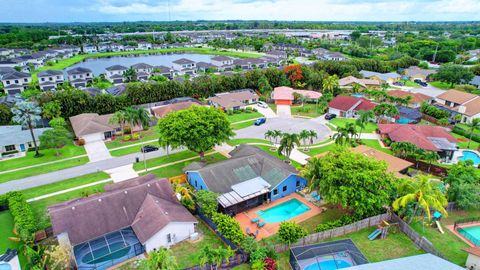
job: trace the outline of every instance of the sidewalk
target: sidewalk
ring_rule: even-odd
[[[106,183],[112,181],[112,179],[104,179],[106,180],[102,180],[79,186],[51,193],[47,194],[32,198],[27,200],[27,202],[37,201],[40,200],[54,196],[77,190],[96,185],[103,183]]]

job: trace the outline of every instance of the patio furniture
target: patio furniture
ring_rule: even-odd
[[[317,195],[312,198],[317,202],[321,200],[321,197],[318,193]]]
[[[258,229],[259,228],[263,228],[261,227],[265,226],[266,223],[265,222],[261,222],[257,224]]]
[[[246,230],[246,234],[248,235],[252,235],[252,234],[249,227],[247,227]]]
[[[255,238],[258,236],[259,232],[258,228],[256,231],[252,236]]]
[[[251,218],[251,223],[257,223],[261,220],[258,218],[253,218],[252,220]]]
[[[317,191],[313,191],[310,195],[313,197],[316,197],[318,195]]]

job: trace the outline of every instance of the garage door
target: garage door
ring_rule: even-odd
[[[278,105],[292,105],[292,101],[290,100],[275,100],[275,104]]]
[[[85,141],[86,142],[91,142],[103,140],[104,136],[104,134],[102,133],[94,133],[96,134],[91,134],[83,136],[83,138]]]

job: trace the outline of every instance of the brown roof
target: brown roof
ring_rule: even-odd
[[[411,103],[413,104],[417,103],[421,103],[432,99],[433,98],[424,94],[419,93],[409,92],[401,90],[393,90],[388,92],[388,95],[393,96],[391,97],[406,98],[407,96],[411,96],[412,98]]]
[[[215,96],[208,98],[209,101],[218,104],[222,107],[227,109],[231,108],[245,105],[243,101],[255,99],[256,99],[260,98],[258,96],[253,90],[249,89],[244,89],[246,90],[242,90],[224,93],[215,94]]]
[[[196,222],[195,217],[179,203],[167,179],[159,179],[150,174],[106,186],[105,192],[88,197],[69,201],[50,206],[48,210],[51,218],[53,230],[55,235],[67,232],[72,245],[76,245],[114,231],[131,226],[140,241],[144,243],[156,233],[171,222]]]
[[[464,104],[465,110],[464,114],[468,116],[473,116],[480,113],[480,98],[476,98]]]
[[[477,96],[477,95],[461,91],[455,90],[449,90],[437,96],[438,99],[440,99],[453,102],[458,104],[462,104],[471,100],[479,96]]]
[[[462,249],[465,251],[470,254],[480,257],[480,247],[476,247],[477,246],[473,247],[469,247]]]
[[[366,79],[360,79],[353,76],[348,76],[343,78],[338,81],[340,87],[344,87],[355,83],[360,85],[365,88],[369,86],[380,86],[380,82],[378,80]]]
[[[86,135],[95,133],[111,131],[114,129],[119,127],[119,125],[113,125],[108,122],[112,115],[113,114],[99,115],[96,113],[82,113],[84,114],[77,115],[69,118],[74,132],[77,137],[80,137]]]
[[[152,110],[155,116],[160,118],[165,116],[169,113],[174,111],[178,111],[182,110],[187,109],[194,105],[198,105],[199,104],[191,101],[184,101],[186,102],[182,102],[171,104],[161,106],[152,108]]]
[[[425,78],[429,76],[430,75],[435,74],[438,72],[435,70],[422,69],[417,66],[412,66],[407,69],[404,70],[405,74],[406,75],[410,77],[416,76],[417,75],[421,75],[425,77]]]
[[[399,176],[399,172],[413,165],[413,163],[407,161],[388,154],[370,147],[364,145],[360,145],[352,149],[353,152],[359,153],[369,157],[375,158],[375,159],[384,161],[387,163],[388,167],[387,166],[388,171],[393,173]]]

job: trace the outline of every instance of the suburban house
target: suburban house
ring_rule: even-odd
[[[226,56],[215,56],[211,58],[211,63],[221,70],[232,70],[233,68],[234,59]],[[198,64],[197,65],[198,67]]]
[[[124,76],[123,76],[125,72],[128,68],[124,66],[120,65],[114,65],[106,68],[105,78],[109,81],[114,84],[119,84],[123,83],[124,79]]]
[[[190,59],[182,58],[172,62],[173,66],[173,70],[174,69],[177,71],[179,71],[186,74],[187,73],[196,69],[196,63]]]
[[[383,73],[361,70],[360,73],[364,78],[373,79],[378,81],[383,84],[384,83],[386,83],[391,84],[400,80],[401,79],[401,75],[395,72]]]
[[[91,69],[81,67],[78,67],[67,70],[68,80],[74,88],[84,88],[88,85],[87,84],[92,82],[93,80],[93,73]]]
[[[232,215],[239,213],[267,202],[275,200],[289,195],[304,188],[307,183],[292,166],[254,146],[242,144],[238,146],[228,154],[232,157],[227,160],[208,165],[205,163],[195,162],[184,168],[189,183],[197,190],[209,190],[221,194],[217,199],[220,211]]]
[[[164,117],[165,116],[171,112],[183,110],[187,109],[195,105],[203,105],[199,102],[198,102],[187,100],[189,101],[186,101],[175,103],[168,104],[154,107],[151,108],[151,112],[155,117],[160,118]]]
[[[272,50],[274,51],[269,51],[264,54],[268,57],[270,57],[280,59],[287,59],[288,57],[288,56],[287,52],[279,50]]]
[[[1,159],[20,155],[24,155],[28,149],[34,147],[34,144],[31,135],[30,130],[24,129],[19,125],[13,125],[11,126],[0,126],[0,151]],[[36,128],[33,130],[37,145],[41,144],[38,137],[51,128]]]
[[[409,142],[424,150],[437,152],[443,160],[449,162],[452,158],[454,153],[457,149],[457,144],[458,140],[442,127],[426,125],[413,125],[391,124],[379,124],[378,126],[379,132],[382,138],[388,138],[393,142]]]
[[[430,80],[430,76],[437,73],[437,72],[438,71],[434,70],[423,69],[416,66],[412,66],[407,69],[404,70],[404,74],[411,80],[413,81],[416,80],[420,80],[425,82]]]
[[[136,74],[136,79],[139,80],[148,80],[148,79],[153,71],[153,66],[150,65],[145,63],[138,63],[131,66],[131,68],[135,70]]]
[[[476,246],[474,247],[468,247],[463,249],[464,251],[468,253],[467,261],[466,262],[466,266],[468,269],[475,270],[480,270],[480,247]]]
[[[405,177],[408,170],[413,164],[413,163],[386,153],[375,149],[365,145],[360,145],[352,149],[353,152],[358,153],[377,160],[384,161],[387,165],[387,171],[392,173],[398,177]]]
[[[329,110],[327,111],[331,114],[335,114],[339,117],[348,118],[353,118],[357,116],[357,112],[361,110],[372,110],[376,105],[376,104],[364,98],[359,98],[351,96],[337,96],[328,103]]]
[[[55,89],[60,85],[64,83],[64,76],[63,71],[55,70],[48,70],[40,72],[36,75],[38,76],[39,85],[40,89],[44,91],[49,90]]]
[[[172,69],[166,66],[155,66],[153,69],[152,75],[156,76],[159,75],[169,78],[172,78]]]
[[[151,50],[152,48],[152,44],[148,42],[138,42],[137,47],[140,50]]]
[[[217,108],[221,108],[224,110],[235,110],[243,108],[250,104],[257,103],[260,97],[251,89],[241,89],[239,90],[235,90],[230,92],[220,93],[215,94],[213,97],[208,98],[208,104]]]
[[[207,72],[209,70],[213,70],[215,71],[219,69],[219,67],[213,64],[205,62],[197,62],[196,65],[197,71],[203,72]]]
[[[402,90],[392,90],[388,92],[389,97],[390,96],[400,98],[406,98],[410,96],[411,98],[410,102],[409,102],[408,106],[414,108],[419,108],[423,102],[430,103],[433,101],[433,97],[431,97],[421,93],[410,92]]]
[[[470,82],[469,83],[469,84],[474,86],[480,89],[480,76],[474,76]]]
[[[100,115],[96,113],[84,113],[69,118],[75,135],[78,139],[82,138],[87,142],[111,139],[115,134],[117,132],[121,131],[120,125],[116,124],[112,124],[108,122],[113,114]]]
[[[353,76],[348,76],[338,80],[339,86],[341,88],[345,88],[349,89],[353,88],[354,85],[358,85],[359,87],[363,89],[378,88],[382,85],[381,84],[378,80],[368,79],[360,79]]]
[[[305,97],[310,101],[316,101],[323,95],[319,92],[318,92],[310,90],[306,90],[294,89],[290,87],[282,86],[278,87],[275,87],[271,95],[271,97],[277,105],[292,105],[295,99],[295,93],[299,95],[301,95]]]
[[[97,47],[95,45],[91,44],[87,44],[83,46],[83,52],[88,54],[93,53],[94,53],[98,52]]]
[[[15,72],[8,73],[2,76],[2,80],[1,80],[4,87],[4,92],[8,95],[13,95],[18,94],[22,92],[27,89],[31,81],[32,81],[31,74],[23,72],[13,71]]]
[[[126,84],[117,84],[119,85],[115,85],[106,89],[105,88],[105,92],[111,95],[115,96],[119,96],[125,93],[126,89]]]
[[[452,114],[462,114],[461,122],[466,123],[470,122],[472,119],[480,117],[480,96],[473,94],[461,91],[455,90],[449,90],[435,97],[435,103],[434,104],[448,111]]]
[[[50,216],[54,235],[56,236],[60,245],[69,247],[78,269],[105,269],[129,259],[161,247],[169,248],[182,241],[190,238],[195,232],[195,227],[198,221],[189,211],[180,204],[170,184],[167,179],[159,179],[151,173],[143,176],[104,186],[105,192],[48,206],[48,212]],[[116,258],[107,260],[103,257],[110,258]],[[104,250],[100,254],[98,250]]]

